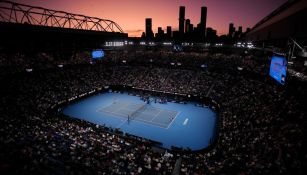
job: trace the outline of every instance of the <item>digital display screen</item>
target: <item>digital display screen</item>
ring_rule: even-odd
[[[287,69],[287,59],[286,61],[285,57],[279,56],[273,56],[271,60],[270,71],[269,73],[271,77],[275,79],[278,82],[283,85],[285,84],[285,81]]]
[[[104,51],[102,50],[96,50],[92,51],[92,57],[93,59],[102,58],[104,57]]]

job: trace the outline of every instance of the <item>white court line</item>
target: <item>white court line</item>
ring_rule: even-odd
[[[118,111],[123,110],[130,111],[128,107],[126,107],[130,104],[129,101],[124,101],[126,102],[121,104],[124,104],[119,106],[121,107],[117,108],[116,109],[118,110],[108,111],[104,111],[103,109],[112,105],[112,104],[103,108],[99,107],[101,108],[97,108],[99,109],[95,111],[97,112],[101,112],[110,114],[113,115],[109,117],[114,117],[120,119],[125,119],[127,120],[123,123],[118,126],[120,126],[124,124],[128,119],[126,119],[127,117],[127,115],[119,113],[118,112]],[[135,104],[139,106],[140,104],[133,103],[131,104]]]
[[[123,101],[123,103],[122,101],[123,105],[120,105],[119,108],[115,108],[118,110],[112,110],[114,111],[108,113],[111,113],[117,111],[121,110],[120,109],[129,105],[129,101]],[[111,103],[113,104],[104,107],[100,107],[96,109],[96,112],[100,112],[100,111],[104,112],[108,112],[101,109],[103,109],[111,106],[115,103]]]
[[[143,124],[151,125],[156,127],[160,127],[161,128],[166,129],[166,127],[162,127],[160,124],[160,123],[151,122],[147,120],[145,120],[138,118],[139,119],[134,119],[134,121],[139,122]]]
[[[150,121],[151,122],[160,114],[162,110],[160,108],[159,111]]]
[[[107,113],[113,115],[109,117],[121,118],[122,120],[122,118],[126,118],[128,117],[122,114],[110,112],[104,111],[101,112]],[[108,117],[110,116],[106,116]]]
[[[177,117],[181,112],[182,111],[168,110],[168,109],[166,110],[158,108],[159,112],[154,118],[157,116],[158,116],[159,113],[163,111],[171,111],[176,112],[176,116],[172,119],[172,121],[165,127],[160,126],[164,124],[163,123],[153,122],[153,118],[152,120],[144,120],[140,118],[135,118],[134,121],[143,122],[143,123],[159,127],[164,129],[168,129],[175,120]]]
[[[164,109],[162,110],[166,111],[179,112],[179,111],[168,109]]]
[[[128,119],[119,124],[116,128],[119,128],[128,121]]]
[[[176,115],[166,129],[168,129],[175,120],[177,117],[181,112],[182,111],[178,111],[177,115]]]
[[[135,118],[134,121],[141,122],[150,125],[158,127],[165,129],[168,129],[172,124],[177,117],[177,116],[182,112],[173,110],[165,109],[166,110],[159,108],[154,107],[160,111],[156,114],[154,116],[151,120],[144,120],[140,118]],[[153,120],[163,111],[168,111],[175,112],[177,113],[175,117],[172,120],[167,126],[164,126],[163,123],[153,122]],[[109,106],[107,106],[103,108],[101,107],[96,110],[96,112],[102,112],[112,114],[111,118],[112,117],[113,117],[121,119],[126,118],[126,115],[118,113],[117,112],[123,109],[130,109],[126,107],[131,103],[134,104],[136,104],[128,101],[123,102],[125,103],[121,103],[124,105],[120,105],[119,108],[114,108],[118,110],[108,111],[100,110],[105,108]],[[127,119],[121,123],[116,127],[119,128],[129,120]],[[150,115],[150,113],[146,114],[149,115]],[[113,104],[109,105],[110,106]],[[142,113],[145,114],[147,113]],[[137,103],[136,105],[138,105]]]
[[[114,115],[116,116],[115,117],[120,118],[118,117],[116,115],[121,116],[121,118],[124,117],[124,118],[127,117],[126,115],[118,113],[116,113],[124,108],[126,109],[130,109],[125,107],[129,105],[129,102],[125,102],[125,104],[124,102],[122,106],[121,104],[119,108],[115,108],[118,110],[108,111],[103,110],[104,108],[109,107],[112,105],[114,104],[112,104],[103,108],[101,107],[96,110],[96,112],[100,112],[109,113]]]
[[[124,108],[127,108],[125,107],[129,105],[129,102],[128,102],[126,103],[118,108],[118,109],[113,112],[115,112],[119,111]]]

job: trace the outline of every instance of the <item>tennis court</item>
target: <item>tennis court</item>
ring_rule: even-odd
[[[128,120],[134,120],[158,126],[164,128],[168,128],[169,126],[179,113],[178,111],[163,109],[155,107],[149,104],[143,103],[135,103],[132,101],[115,101],[110,105],[102,108],[97,111],[103,112],[110,113],[116,116],[122,117]]]
[[[215,136],[216,124],[216,115],[214,111],[210,109],[197,106],[193,103],[184,104],[168,102],[165,104],[151,102],[150,104],[145,103],[140,97],[131,95],[127,93],[122,93],[106,92],[89,97],[68,105],[62,110],[65,115],[83,120],[99,125],[103,125],[112,128],[117,128],[123,132],[155,141],[161,143],[163,148],[170,148],[173,146],[184,148],[189,148],[192,150],[199,150],[208,147]],[[131,118],[128,120],[128,115]]]

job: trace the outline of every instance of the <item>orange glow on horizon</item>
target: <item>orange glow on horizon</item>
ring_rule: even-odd
[[[192,24],[196,27],[200,20],[201,6],[207,6],[208,10],[207,17],[207,27],[211,27],[216,30],[218,35],[227,34],[228,32],[228,27],[230,22],[234,23],[235,27],[243,26],[243,32],[247,27],[251,27],[271,12],[282,4],[288,0],[208,0],[204,1],[200,0],[131,0],[93,0],[89,1],[79,0],[55,0],[51,1],[33,0],[29,1],[19,0],[12,0],[19,3],[43,7],[46,8],[91,16],[100,18],[109,19],[119,24],[124,31],[129,34],[129,37],[140,37],[145,30],[145,18],[152,18],[153,32],[156,33],[158,27],[162,27],[166,33],[166,26],[172,26],[172,30],[178,30],[178,26],[179,6],[186,6],[185,15],[186,19],[190,19]]]

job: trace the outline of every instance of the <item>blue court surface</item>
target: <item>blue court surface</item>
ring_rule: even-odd
[[[141,100],[140,97],[129,95],[126,93],[120,93],[106,92],[82,100],[70,105],[63,109],[63,113],[71,117],[88,121],[95,124],[104,125],[108,127],[117,128],[126,133],[127,133],[162,143],[164,148],[170,148],[173,146],[184,148],[189,148],[192,150],[200,150],[210,146],[210,141],[214,140],[214,135],[216,127],[216,113],[209,108],[199,107],[192,103],[185,104],[173,103],[169,102],[165,104],[156,103],[152,102],[148,104]]]

